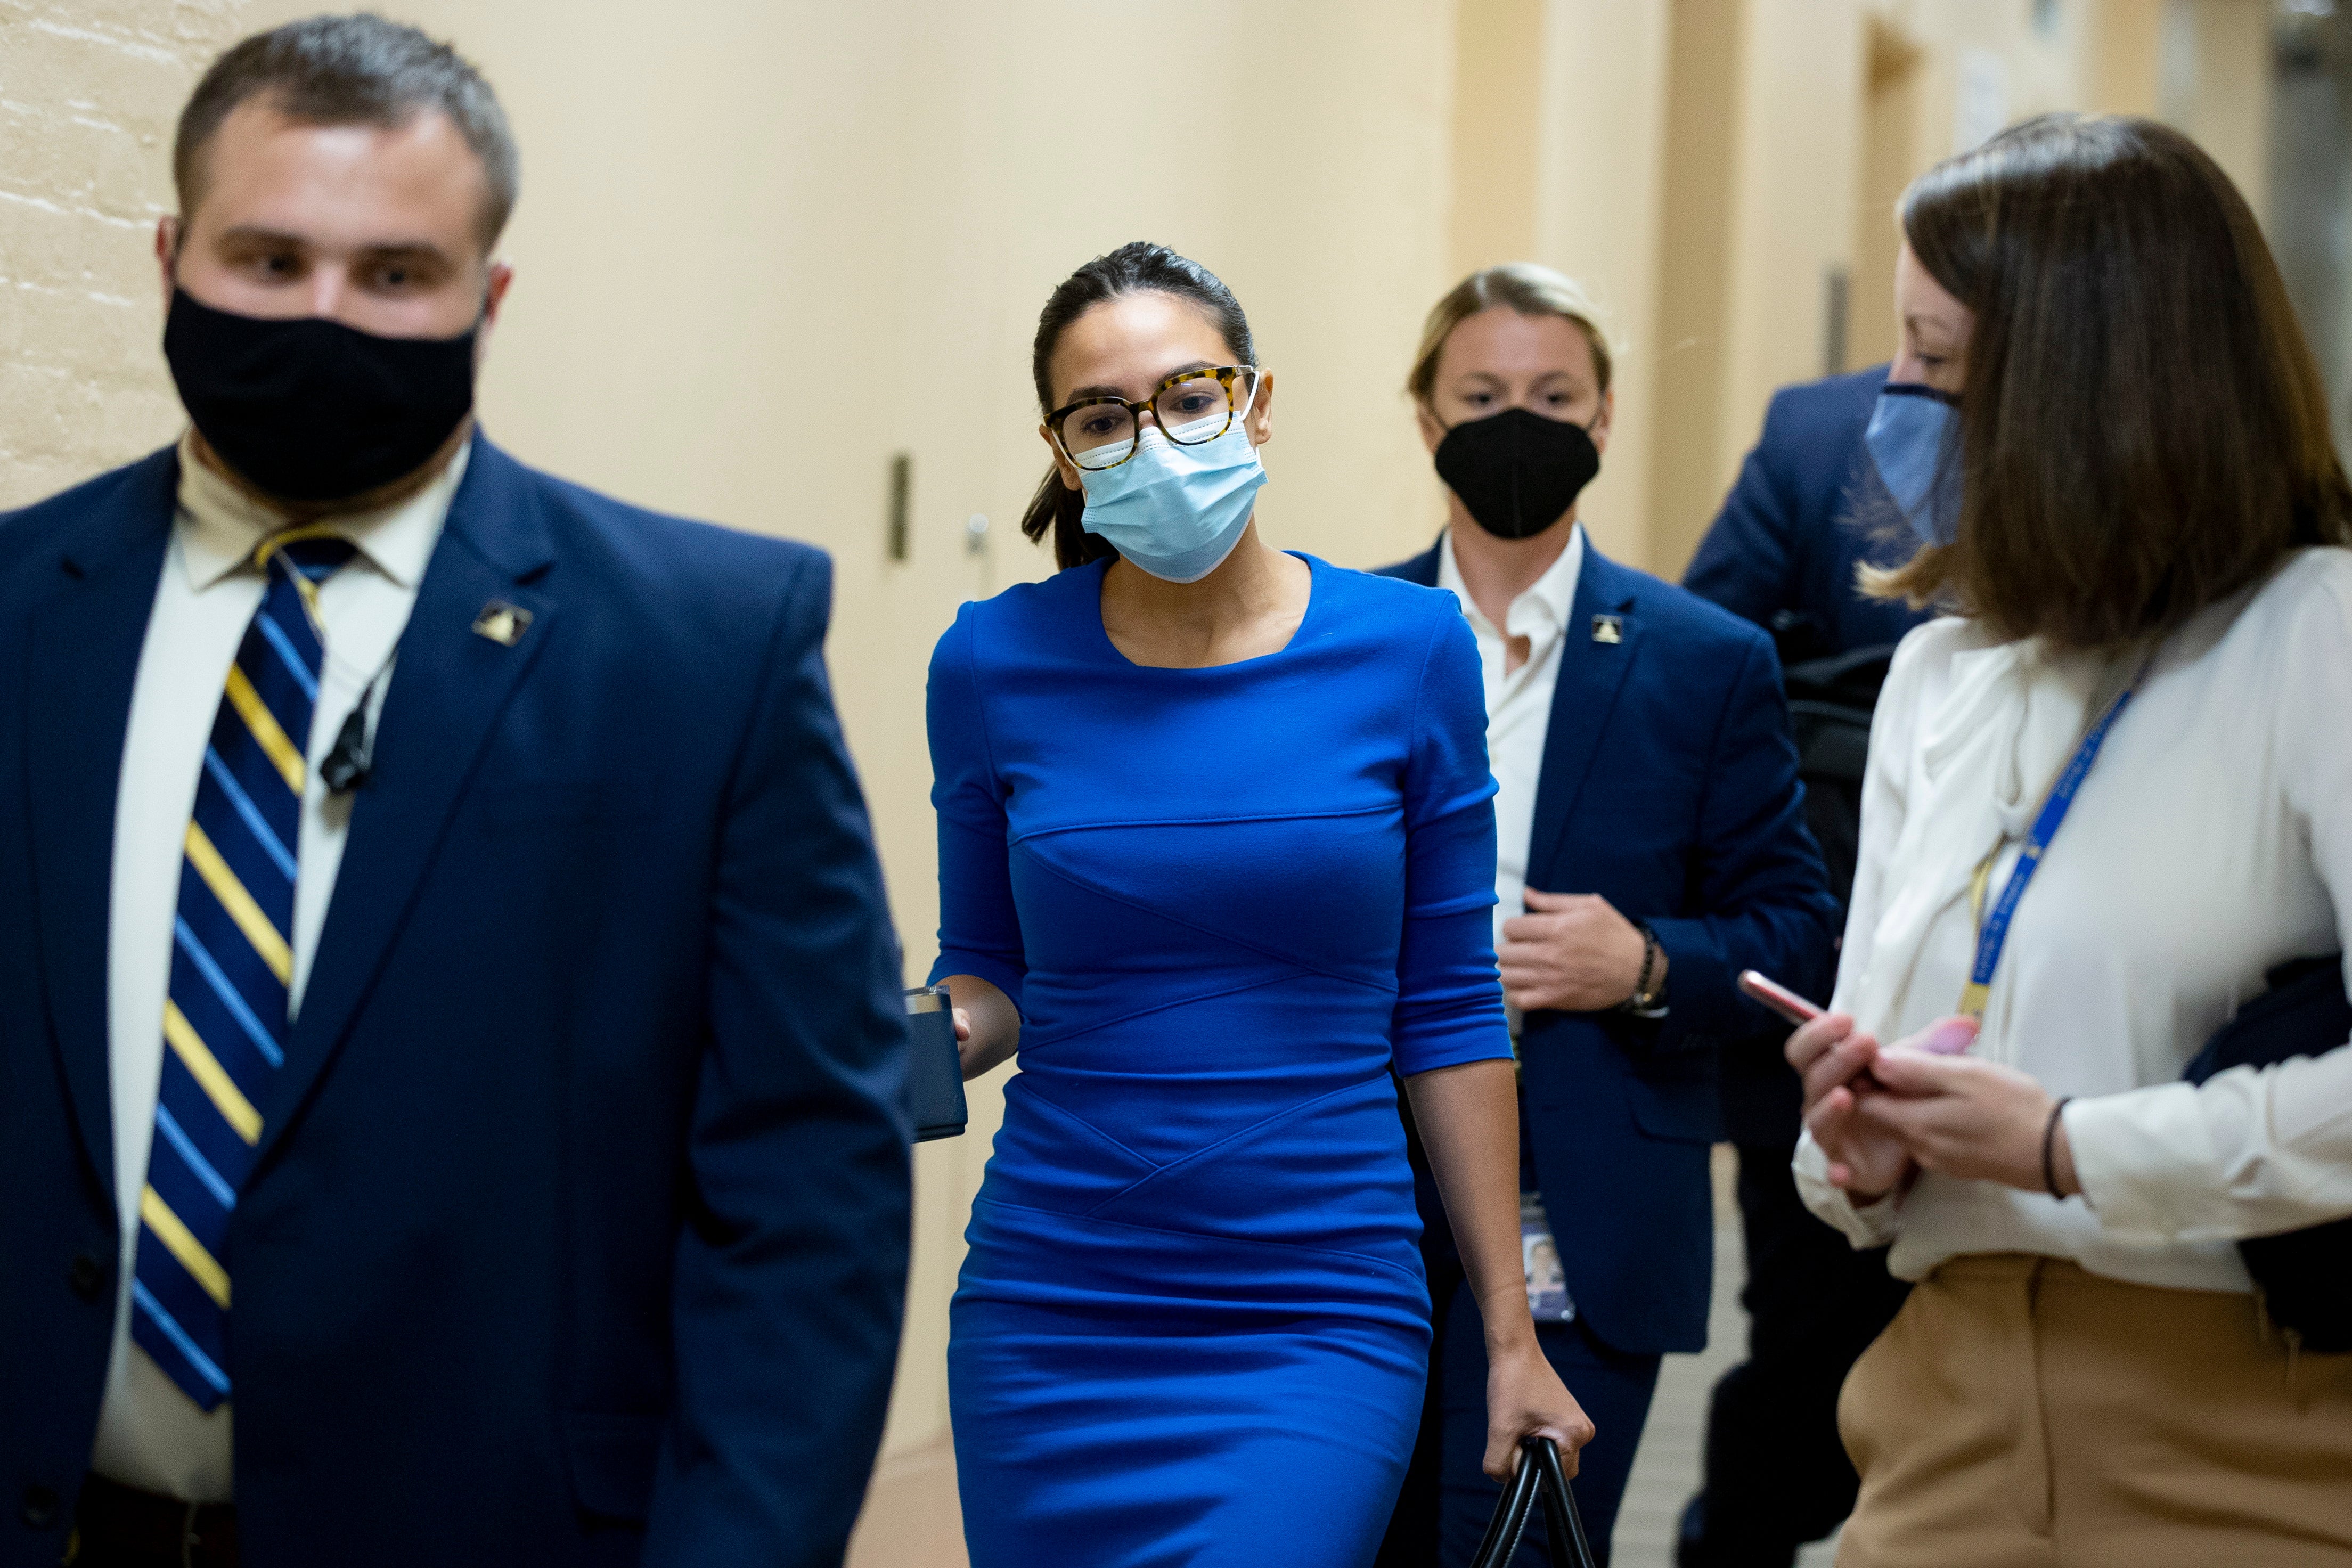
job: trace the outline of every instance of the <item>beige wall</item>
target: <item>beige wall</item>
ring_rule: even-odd
[[[1606,316],[1618,348],[1615,413],[1607,460],[1579,511],[1598,547],[1638,567],[1657,566],[1650,526],[1650,457],[1658,426],[1656,357],[1653,330],[1661,230],[1669,11],[1663,4],[1625,5],[1624,0],[1549,0],[1543,42],[1543,103],[1534,132],[1539,150],[1534,257],[1580,279]]]
[[[1650,565],[1648,453],[1655,427],[1656,381],[1649,333],[1658,260],[1664,119],[1662,93],[1667,39],[1665,7],[1609,0],[1465,0],[1454,11],[1449,284],[1478,268],[1513,259],[1540,260],[1584,283],[1614,344],[1616,409],[1604,468],[1581,502],[1580,514],[1600,547],[1635,565]],[[1442,516],[1441,492],[1424,468],[1413,489],[1428,518]]]
[[[1906,32],[1881,16],[1865,19],[1864,100],[1860,109],[1861,142],[1854,186],[1853,254],[1849,297],[1847,365],[1853,369],[1891,361],[1897,350],[1897,331],[1892,306],[1891,280],[1901,243],[1894,208],[1903,191],[1928,160],[1920,151],[1925,135],[1922,107],[1926,70],[1924,51]]]
[[[231,0],[0,0],[0,510],[35,500],[173,437],[181,416],[160,359],[160,290],[149,242],[155,218],[172,208],[167,150],[178,109],[205,63],[240,31],[241,5]]]
[[[1538,132],[1545,100],[1547,0],[1470,0],[1456,14],[1451,165],[1449,271],[1457,279],[1486,266],[1535,257],[1541,146]]]
[[[2258,216],[2268,207],[2273,0],[2168,0],[2164,53],[2160,59],[2157,112],[2197,139],[2231,177]]]
[[[1831,331],[1829,275],[1852,268],[1856,173],[1866,45],[1857,0],[1748,0],[1740,38],[1743,84],[1734,101],[1732,183],[1725,258],[1721,368],[1713,394],[1719,418],[1711,453],[1693,455],[1692,468],[1714,479],[1703,505],[1654,517],[1653,529],[1659,562],[1677,573],[1697,543],[1758,431],[1766,402],[1779,385],[1823,374]]]
[[[1660,372],[1662,416],[1651,464],[1656,490],[1647,520],[1654,570],[1677,574],[1714,516],[1777,386],[1822,374],[1832,332],[1830,274],[1852,271],[1868,47],[1859,0],[1675,0],[1666,101],[1666,249],[1660,262],[1654,333],[1667,357]]]
[[[1651,531],[1687,546],[1717,505],[1723,493],[1718,458],[1729,440],[1725,424],[1734,414],[1721,395],[1728,356],[1732,234],[1738,218],[1738,133],[1743,125],[1749,0],[1677,0],[1672,6],[1665,92],[1661,242],[1648,366],[1654,382],[1653,405],[1664,417],[1652,445]]]

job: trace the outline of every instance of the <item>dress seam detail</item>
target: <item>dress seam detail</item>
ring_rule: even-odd
[[[1339,1258],[1360,1262],[1425,1286],[1425,1281],[1402,1266],[1371,1255],[1352,1250],[1207,1231],[1185,1230],[1101,1216],[1088,1211],[1078,1215],[982,1194],[975,1198],[975,1206],[981,1203],[1065,1221],[1076,1219],[1132,1231]]]
[[[1385,1066],[1376,1074],[1349,1084],[1342,1085],[1262,1118],[1223,1135],[1214,1142],[1154,1169],[1082,1212],[1083,1217],[1096,1217],[1104,1209],[1156,1180],[1202,1160],[1244,1138],[1307,1112],[1328,1100],[1390,1077]]]
[[[1076,1124],[1150,1171],[1157,1169],[1150,1158],[1097,1126],[1094,1122],[1065,1106],[1031,1084],[1024,1084],[1022,1091],[1024,1098],[1035,1100],[1060,1116]]]
[[[1014,835],[1008,842],[1018,844],[1032,838],[1059,834],[1112,828],[1212,826],[1298,821],[1329,820],[1384,815],[1400,811],[1398,804],[1391,802],[1363,807],[1330,810],[1249,814],[1213,816],[1120,819],[1040,826]]]
[[[1224,931],[1193,922],[1077,878],[1041,858],[1033,856],[1029,863],[1076,889],[1230,944],[1272,961],[1287,964],[1300,973],[1318,974],[1328,979],[1385,994],[1392,988],[1383,983],[1370,981],[1307,963],[1292,954],[1276,952]]]
[[[1063,1044],[1095,1034],[1104,1029],[1174,1008],[1222,998],[1286,983],[1297,976],[1286,974],[1267,977],[1224,989],[1174,999],[1098,1022],[1065,1034],[1048,1036],[1024,1050]]]

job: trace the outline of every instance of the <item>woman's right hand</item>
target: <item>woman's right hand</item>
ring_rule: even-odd
[[[1917,1167],[1902,1141],[1882,1130],[1866,1126],[1855,1115],[1862,1098],[1879,1091],[1869,1073],[1880,1047],[1872,1037],[1856,1031],[1852,1016],[1832,1012],[1801,1026],[1788,1040],[1785,1056],[1802,1079],[1804,1123],[1829,1160],[1828,1178],[1859,1204],[1874,1203],[1914,1177]]]
[[[1019,1012],[1008,996],[993,984],[972,975],[948,975],[942,983],[949,992],[962,1076],[967,1081],[982,1075],[1013,1057],[1018,1049],[1021,1026]]]

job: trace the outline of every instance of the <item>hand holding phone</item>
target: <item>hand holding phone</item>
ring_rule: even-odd
[[[1822,1016],[1823,1009],[1753,969],[1739,973],[1738,984],[1743,993],[1795,1026],[1801,1026]]]

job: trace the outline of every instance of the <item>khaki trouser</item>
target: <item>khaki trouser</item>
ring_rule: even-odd
[[[1859,1500],[1842,1539],[1836,1568],[2311,1568],[2352,1563],[2352,1355],[2293,1354],[2247,1296],[2135,1286],[2093,1275],[2068,1262],[2011,1254],[1953,1258],[1916,1288],[1891,1326],[1853,1367],[1840,1398],[1840,1431],[1862,1479]]]

